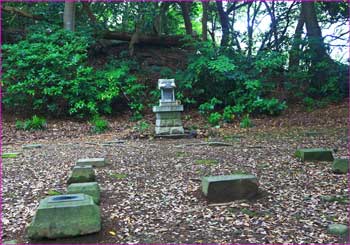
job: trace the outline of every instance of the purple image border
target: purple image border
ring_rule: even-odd
[[[5,2],[66,2],[77,2],[79,1],[73,0],[55,0],[51,1],[45,0],[28,0],[24,1],[18,0],[0,0],[0,54],[2,54],[2,3]],[[0,119],[0,151],[2,156],[2,138],[3,134],[2,127],[2,70],[2,55],[0,55]],[[347,136],[347,157],[350,158],[350,141],[349,143],[350,135],[350,95],[348,101]],[[93,1],[89,0],[80,0],[79,2],[161,2],[159,0],[129,0],[125,1],[121,0],[97,0]],[[2,157],[0,157],[0,214],[2,215],[2,176]],[[216,0],[163,0],[162,2],[207,2],[211,1],[213,2]],[[220,1],[227,2],[254,2],[260,0],[224,0]],[[347,177],[348,181],[348,196],[350,199],[350,168],[348,168],[348,173]],[[3,231],[2,226],[2,219],[0,219],[0,240],[2,245],[2,235]],[[347,225],[350,226],[350,205],[347,206],[348,214],[348,221]],[[321,2],[343,2],[345,1],[339,0],[324,0]],[[300,0],[297,2],[317,2],[317,0]],[[350,60],[350,38],[348,41],[348,54]],[[295,0],[274,0],[277,1],[291,2]],[[232,244],[249,245],[254,245],[254,243],[246,244],[234,243]],[[44,243],[40,244],[35,242],[36,245],[48,245]],[[92,245],[92,243],[86,244],[80,243],[78,244],[85,245]],[[348,26],[350,32],[350,21],[348,21]],[[350,241],[350,231],[348,237],[348,241]],[[170,243],[157,243],[160,244],[172,244]],[[103,243],[106,245],[116,245],[114,244],[107,244]],[[350,68],[348,72],[350,78]],[[48,243],[51,244],[60,244],[58,243]],[[350,15],[350,6],[348,9]],[[144,244],[139,245],[148,245],[148,243]],[[349,87],[349,94],[350,92],[350,85]],[[215,245],[213,244],[206,244],[209,245]],[[272,0],[266,0],[268,2]],[[267,244],[273,244],[272,242]],[[290,244],[288,243],[282,243],[285,244]]]

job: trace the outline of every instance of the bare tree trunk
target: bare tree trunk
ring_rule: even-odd
[[[203,1],[202,4],[203,9],[202,20],[202,39],[203,41],[207,41],[208,37],[207,33],[208,31],[207,27],[208,17],[208,11],[209,3],[205,1]]]
[[[70,1],[65,1],[64,12],[63,19],[64,25],[64,29],[71,31],[75,31],[75,3]]]
[[[82,2],[82,5],[84,10],[87,14],[89,18],[92,22],[93,24],[97,24],[97,20],[95,15],[93,13],[90,8],[90,3],[86,2]]]
[[[169,2],[162,2],[160,8],[160,34],[166,33],[165,34],[169,33],[168,32],[167,23],[167,18],[166,14],[169,8],[170,4]]]
[[[294,70],[299,66],[300,56],[300,44],[301,38],[303,31],[303,27],[305,22],[303,14],[303,11],[301,11],[295,31],[295,32],[291,49],[289,53],[289,70]]]
[[[186,32],[187,35],[192,35],[192,25],[190,17],[190,7],[192,3],[190,2],[179,2],[182,12],[182,13],[184,20]]]
[[[270,16],[271,22],[271,29],[274,36],[274,46],[275,50],[278,50],[278,40],[277,23],[275,14],[275,10],[274,1],[272,1],[271,7],[269,6],[267,2],[264,1],[265,6]]]
[[[228,16],[223,7],[222,1],[216,1],[217,9],[219,14],[222,31],[221,47],[222,46],[227,46],[229,42],[229,20]]]
[[[314,2],[302,2],[301,5],[302,12],[305,20],[305,24],[306,26],[309,45],[312,51],[314,57],[313,58],[315,62],[316,62],[326,57],[329,58],[329,57],[326,51],[322,37],[321,29],[320,28],[317,19],[315,6]]]

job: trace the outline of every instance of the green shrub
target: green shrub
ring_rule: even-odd
[[[253,126],[253,125],[250,119],[248,114],[241,120],[240,125],[240,127],[243,128],[248,128]]]
[[[148,123],[145,121],[141,121],[139,122],[138,122],[136,126],[135,125],[134,130],[138,131],[140,133],[144,133],[148,130],[150,126],[149,123]]]
[[[219,125],[219,123],[222,117],[220,113],[216,112],[212,113],[211,113],[208,118],[208,121],[211,126],[215,126]]]
[[[192,45],[195,52],[189,56],[189,63],[185,71],[176,73],[180,75],[177,80],[183,81],[194,92],[190,95],[194,101],[205,101],[199,107],[199,112],[207,116],[210,112],[214,111],[216,106],[223,108],[227,107],[223,114],[223,119],[227,122],[232,122],[232,114],[239,117],[246,113],[255,114],[260,114],[279,115],[286,107],[285,103],[271,96],[276,89],[277,85],[282,85],[284,70],[288,56],[272,51],[259,53],[257,57],[252,57],[252,61],[247,61],[246,57],[241,53],[229,49],[221,49],[213,47],[210,43],[193,41]],[[219,103],[205,102],[214,97]]]
[[[224,121],[229,123],[232,122],[235,116],[235,115],[234,111],[235,113],[234,107],[230,106],[226,106],[224,109],[224,111],[222,116]]]
[[[35,115],[30,119],[28,119],[24,121],[17,120],[15,125],[16,127],[16,129],[25,130],[42,130],[46,128],[47,127],[47,123],[45,119],[37,116]]]
[[[220,104],[223,102],[219,100],[218,99],[214,97],[208,102],[204,103],[199,106],[199,111],[202,115],[206,115],[208,114],[215,109],[215,106]]]
[[[277,99],[276,98],[268,99],[261,99],[259,98],[253,102],[252,108],[255,108],[252,110],[256,113],[259,113],[273,115],[278,115],[287,108],[286,104],[285,102],[281,102]]]
[[[99,117],[101,116],[95,115],[90,122],[92,126],[91,131],[94,133],[102,133],[108,130],[109,126],[107,121],[101,118]]]
[[[19,111],[28,110],[46,113],[56,116],[65,115],[71,115],[83,117],[99,114],[112,113],[112,103],[117,100],[127,101],[131,109],[139,112],[143,109],[140,105],[140,97],[143,87],[135,82],[136,78],[129,74],[129,63],[123,62],[115,63],[97,71],[87,64],[88,50],[90,37],[83,33],[64,31],[61,27],[49,32],[40,29],[35,32],[28,33],[27,39],[11,45],[3,45],[3,86],[5,94],[2,101],[6,107]]]

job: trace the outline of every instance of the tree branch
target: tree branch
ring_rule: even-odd
[[[250,3],[248,2],[244,2],[246,3],[243,3],[239,5],[236,6],[234,3],[230,8],[228,8],[226,12],[228,16],[232,11],[233,11],[238,9]]]
[[[30,18],[36,20],[47,20],[42,16],[38,15],[34,15],[30,13],[23,10],[21,10],[17,8],[9,6],[2,6],[2,8],[4,11],[17,14],[23,17]]]

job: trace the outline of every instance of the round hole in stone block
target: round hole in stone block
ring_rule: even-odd
[[[60,196],[56,196],[52,197],[50,201],[48,202],[57,202],[74,201],[80,201],[84,200],[84,197],[80,195],[58,195]]]

